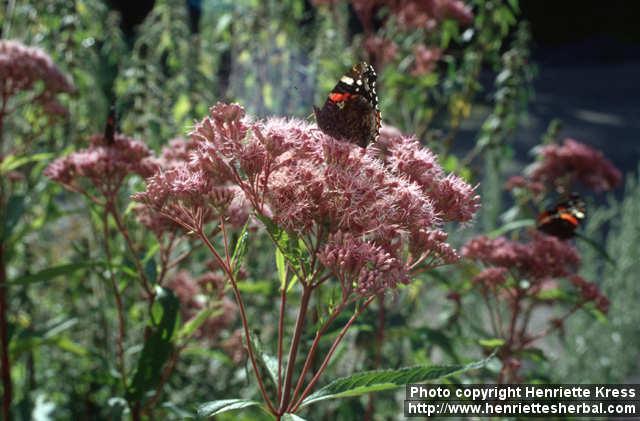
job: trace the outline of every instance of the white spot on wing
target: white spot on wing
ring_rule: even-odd
[[[354,83],[354,79],[350,77],[346,76],[341,76],[343,77],[339,80],[342,82],[348,85],[352,85]]]

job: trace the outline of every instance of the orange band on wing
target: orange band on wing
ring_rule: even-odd
[[[355,95],[348,93],[330,93],[329,95],[329,99],[333,102],[340,102],[345,101]]]
[[[571,223],[572,225],[577,226],[579,225],[579,221],[572,215],[568,213],[562,213],[559,215],[561,219],[565,220]]]

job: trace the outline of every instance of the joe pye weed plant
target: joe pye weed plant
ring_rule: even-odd
[[[325,135],[316,126],[297,119],[270,118],[265,120],[250,120],[240,105],[217,103],[191,133],[192,150],[185,162],[168,170],[162,169],[147,180],[146,190],[133,196],[151,211],[180,225],[204,244],[224,273],[237,304],[244,332],[244,340],[262,401],[232,399],[210,402],[199,407],[201,415],[213,415],[231,409],[260,405],[278,419],[297,412],[305,405],[342,394],[353,396],[366,393],[382,383],[400,385],[410,381],[424,381],[459,371],[461,367],[418,367],[387,372],[360,373],[313,391],[348,330],[377,295],[409,283],[415,273],[456,261],[458,257],[442,228],[444,222],[469,222],[479,207],[479,198],[471,186],[456,176],[443,171],[432,152],[411,137],[381,138],[378,143],[365,148]],[[276,350],[263,350],[248,316],[244,298],[238,286],[238,272],[251,241],[248,226],[263,227],[273,244],[280,286]],[[322,338],[333,328],[338,330],[328,349],[322,354],[318,352]],[[308,322],[311,308],[321,309],[321,316],[316,324]],[[344,314],[350,315],[344,326],[334,326],[335,319]],[[234,229],[240,220],[249,218],[239,234]],[[297,315],[292,325],[286,320],[292,307]]]

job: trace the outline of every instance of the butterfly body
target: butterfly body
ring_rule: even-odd
[[[116,121],[116,113],[115,106],[113,105],[109,108],[109,112],[106,121],[105,128],[104,137],[106,144],[111,145],[115,143]]]
[[[373,67],[365,62],[353,66],[349,72],[342,76],[327,98],[322,108],[313,107],[317,123],[319,128],[325,133],[333,137],[353,143],[363,147],[377,140],[381,124],[381,116],[378,104],[378,99],[375,88],[377,76]]]
[[[568,200],[561,202],[541,213],[537,219],[537,226],[538,230],[561,239],[568,239],[574,237],[576,230],[580,225],[586,216],[586,206],[584,202],[578,195],[574,194]]]

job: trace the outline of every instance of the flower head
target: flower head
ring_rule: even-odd
[[[480,285],[485,288],[492,289],[498,286],[503,285],[506,281],[508,272],[507,268],[501,267],[491,267],[485,269],[473,278],[473,282]]]
[[[551,144],[541,147],[539,151],[540,160],[532,166],[530,177],[532,181],[553,185],[561,187],[558,183],[566,183],[570,185],[577,181],[596,191],[606,191],[611,190],[620,184],[622,177],[620,172],[601,152],[575,140],[567,138],[562,145]]]
[[[393,288],[400,283],[408,283],[409,279],[407,268],[400,260],[382,247],[369,242],[356,239],[350,235],[336,234],[325,244],[318,254],[320,261],[328,268],[333,271],[340,280],[345,296],[348,296],[352,289],[363,295],[375,294],[389,288]]]
[[[607,313],[610,305],[609,299],[603,294],[595,283],[586,280],[578,275],[572,275],[569,279],[572,284],[580,291],[583,300],[589,302],[593,302],[598,309],[604,313]]]
[[[151,154],[145,144],[138,140],[132,139],[120,134],[116,134],[113,144],[107,144],[102,135],[95,135],[90,138],[90,144],[88,148],[77,151],[67,156],[57,159],[46,168],[44,174],[51,179],[74,191],[86,192],[86,181],[106,197],[115,194],[124,180],[128,175],[135,174],[146,177],[154,172],[156,165],[150,158]]]
[[[180,312],[183,319],[188,320],[196,316],[198,312],[205,308],[209,300],[218,300],[217,306],[220,311],[218,316],[208,318],[199,328],[196,336],[202,339],[216,340],[222,329],[223,330],[232,324],[236,317],[236,305],[221,293],[224,291],[220,288],[211,288],[205,289],[201,286],[204,284],[199,278],[195,280],[186,270],[180,270],[175,275],[166,285],[171,288],[180,301]],[[206,283],[210,288],[213,284]],[[208,277],[208,274],[203,276]]]
[[[420,76],[432,72],[441,57],[442,53],[441,49],[437,48],[429,48],[422,43],[414,48],[414,64],[411,73],[415,76]]]
[[[393,40],[371,35],[364,40],[363,45],[369,56],[371,62],[375,63],[375,67],[380,68],[392,61],[396,58],[398,51],[398,45]]]
[[[493,239],[483,236],[473,238],[464,246],[462,252],[464,257],[480,261],[486,265],[500,267],[515,271],[521,278],[536,281],[542,281],[548,278],[566,277],[573,274],[580,260],[576,249],[568,243],[551,236],[545,235],[534,231],[531,239],[526,242],[519,242],[500,237]]]
[[[473,188],[457,177],[445,174],[437,162],[435,155],[412,139],[403,137],[386,147],[384,160],[379,160],[373,151],[327,136],[314,125],[295,119],[273,118],[252,122],[246,118],[242,109],[234,105],[219,104],[212,108],[210,116],[196,125],[191,138],[201,144],[192,155],[188,171],[199,170],[198,177],[215,181],[188,200],[180,199],[187,209],[195,205],[211,208],[210,204],[194,201],[203,199],[214,184],[225,183],[236,186],[245,196],[238,196],[257,213],[290,232],[300,236],[316,236],[322,241],[318,246],[318,259],[340,280],[345,291],[367,294],[407,282],[409,267],[425,261],[432,265],[452,262],[458,255],[446,242],[448,236],[441,229],[442,222],[470,220],[480,204]],[[151,179],[145,194],[156,203],[165,205],[181,194],[160,186],[165,181]]]
[[[144,204],[152,210],[161,214],[191,231],[197,231],[206,223],[227,213],[236,197],[243,194],[237,187],[218,184],[215,179],[210,177],[202,170],[188,164],[183,164],[168,170],[160,170],[147,179],[147,186],[145,191],[134,195],[133,199]],[[243,217],[233,219],[239,222]],[[244,216],[249,215],[243,211]]]
[[[38,98],[46,109],[59,113],[58,103],[51,100],[54,95],[63,92],[73,92],[75,88],[70,79],[56,66],[48,55],[40,49],[35,47],[28,47],[17,41],[11,40],[0,40],[0,90],[6,99],[20,92],[33,89],[38,82],[42,82],[43,86],[42,94]]]

